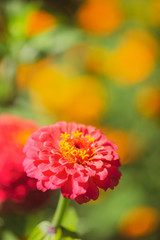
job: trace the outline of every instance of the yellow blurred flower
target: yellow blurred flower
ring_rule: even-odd
[[[130,210],[120,219],[119,230],[120,234],[126,237],[137,237],[144,236],[151,233],[156,230],[156,229],[158,226],[160,217],[159,212],[158,210],[151,207],[145,206],[147,207],[142,206],[144,207],[140,207],[134,208]]]
[[[109,34],[116,30],[121,24],[123,20],[123,14],[120,8],[118,0],[86,0],[86,1],[79,9],[76,15],[76,18],[78,23],[84,30],[94,34]]]
[[[103,86],[99,83],[99,79],[97,79],[94,77],[89,75],[85,75],[73,80],[75,81],[69,86],[70,88],[70,92],[68,100],[67,106],[64,107],[64,112],[67,119],[67,115],[71,121],[71,119],[75,121],[84,122],[95,122],[99,120],[102,113],[105,109],[106,107],[104,89],[103,91]]]
[[[157,60],[158,44],[155,38],[147,32],[134,30],[128,32],[123,36],[122,40],[119,44],[116,49],[110,51],[104,64],[104,74],[119,83],[125,85],[132,85],[143,81],[150,75],[154,68]]]
[[[102,130],[106,136],[114,142],[115,142],[118,147],[118,148],[117,152],[120,157],[120,161],[122,165],[128,164],[129,163],[133,161],[135,157],[139,154],[143,147],[143,143],[141,142],[139,137],[136,133],[132,133],[125,130],[118,130],[106,128],[102,128]]]
[[[30,93],[33,101],[43,106],[48,110],[51,112],[57,111],[61,112],[65,103],[65,99],[68,98],[68,91],[67,80],[65,76],[52,65],[49,65],[45,67],[36,72],[30,79],[29,88]]]
[[[26,22],[26,35],[29,37],[31,37],[41,33],[47,30],[49,30],[53,28],[57,25],[57,21],[55,17],[51,14],[47,12],[40,10],[34,10],[29,13]]]
[[[28,86],[31,79],[33,75],[41,69],[45,67],[51,63],[51,58],[49,57],[42,59],[36,62],[27,64],[20,64],[17,69],[16,77],[16,81],[17,87],[21,89],[25,89]]]
[[[105,60],[106,59],[107,49],[100,45],[93,45],[85,43],[80,43],[74,46],[64,53],[63,57],[63,61],[66,62],[68,62],[77,69],[81,71],[85,71],[97,74],[101,74],[103,69],[102,67]]]
[[[136,105],[139,112],[144,115],[150,117],[156,116],[160,116],[160,87],[158,86],[147,86],[140,90],[136,96]]]
[[[33,102],[42,106],[48,111],[53,114],[57,115],[59,119],[68,120],[74,120],[80,122],[94,122],[99,119],[101,114],[105,109],[106,106],[105,101],[105,96],[103,87],[100,83],[98,79],[88,75],[84,76],[76,77],[74,71],[63,66],[57,66],[53,64],[40,69],[36,72],[30,77],[29,86],[29,91]]]
[[[106,49],[103,47],[99,45],[100,46],[90,46],[88,50],[88,53],[86,57],[86,61],[85,64],[88,71],[89,69],[89,71],[94,73],[101,74],[103,71],[103,66],[107,56],[107,49]]]

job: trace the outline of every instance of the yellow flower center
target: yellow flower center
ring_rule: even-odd
[[[91,160],[94,155],[94,149],[92,146],[94,142],[94,137],[93,139],[90,135],[84,136],[82,132],[77,131],[75,132],[71,132],[73,133],[69,134],[66,132],[61,134],[60,147],[60,151],[65,159],[66,159],[74,163],[78,163],[83,164],[85,163],[85,161]]]

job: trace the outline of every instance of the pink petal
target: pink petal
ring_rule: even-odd
[[[91,137],[94,137],[94,141],[98,141],[101,137],[102,136],[102,132],[99,130],[95,130],[95,131],[91,133]]]
[[[83,134],[86,130],[86,129],[85,125],[81,124],[77,124],[77,129],[79,132],[83,132]]]
[[[91,126],[87,126],[87,133],[85,133],[91,135],[93,131],[94,132],[95,131],[95,127]]]
[[[65,170],[63,170],[54,175],[50,176],[50,180],[53,184],[57,185],[61,185],[60,186],[65,183],[68,179],[68,175]]]
[[[91,166],[85,167],[85,171],[86,170],[88,175],[90,176],[94,176],[96,174],[96,170],[92,168],[92,164]]]
[[[53,148],[53,146],[52,142],[48,141],[45,141],[43,144],[44,148],[49,148],[47,149]]]
[[[39,140],[42,142],[47,141],[51,141],[52,139],[51,134],[48,132],[42,132],[39,137]]]
[[[37,159],[39,159],[39,149],[32,149],[32,147],[29,151],[28,150],[26,154],[28,158]]]
[[[49,127],[52,138],[56,138],[54,139],[60,140],[61,131],[59,126],[55,124],[56,125],[50,125]]]
[[[118,169],[117,167],[112,165],[112,167],[111,165],[109,169],[108,167],[108,174],[109,176],[118,177],[118,179],[121,175],[121,174]]]
[[[89,161],[88,165],[91,165],[96,167],[96,169],[101,169],[103,165],[103,161],[99,160],[97,161]]]
[[[73,190],[72,188],[73,193],[77,195],[81,195],[85,193],[86,193],[86,188],[88,186],[84,183],[80,183],[73,178],[72,179],[72,186]]]
[[[38,168],[42,173],[46,171],[50,170],[51,164],[47,164],[42,162],[42,163],[37,166]]]
[[[90,199],[96,200],[97,199],[99,195],[99,191],[94,182],[90,179],[88,182],[88,186],[86,194],[86,196]]]
[[[42,160],[49,160],[50,152],[49,154],[48,150],[43,150],[39,151],[39,159]]]
[[[96,175],[98,175],[100,180],[104,180],[108,175],[108,172],[106,168],[104,168],[103,171],[97,172]]]
[[[72,182],[71,177],[67,179],[69,180],[61,187],[61,191],[63,196],[64,197],[72,199],[76,198],[77,195],[73,193],[72,184]]]
[[[31,159],[26,158],[23,163],[24,168],[25,172],[26,170],[27,176],[32,177],[38,179],[42,179],[46,178],[44,176],[34,164],[33,160]]]
[[[82,173],[80,174],[76,172],[73,176],[74,179],[79,182],[84,183],[88,181],[89,177],[89,176]]]
[[[37,189],[42,190],[44,193],[47,189],[44,185],[43,180],[42,182],[41,180],[37,182]]]
[[[76,132],[77,130],[77,124],[73,122],[71,122],[71,124],[70,122],[66,128],[66,130],[70,135],[72,132]]]
[[[44,185],[46,189],[50,189],[54,190],[59,188],[60,186],[59,185],[55,185],[53,182],[49,181],[45,181],[44,184]]]
[[[98,187],[106,191],[109,187],[110,189],[110,187],[112,184],[112,180],[108,177],[104,178],[106,179],[100,180],[100,178],[96,176],[96,177],[93,178],[93,180]]]
[[[62,121],[55,124],[60,128],[61,133],[65,133],[67,130],[67,123],[64,121]]]
[[[88,202],[90,200],[84,193],[83,195],[77,196],[75,199],[78,204],[82,204]]]

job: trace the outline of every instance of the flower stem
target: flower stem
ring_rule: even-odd
[[[69,199],[68,198],[64,198],[62,195],[61,193],[59,200],[56,211],[53,218],[52,222],[55,228],[56,226],[56,228],[59,227],[62,221],[63,217],[68,205],[69,201]]]

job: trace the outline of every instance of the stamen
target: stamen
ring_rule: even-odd
[[[92,146],[94,142],[94,137],[93,139],[90,135],[84,136],[82,132],[77,131],[75,132],[71,132],[73,133],[69,134],[66,132],[61,134],[60,147],[60,151],[65,159],[66,159],[72,162],[77,163],[84,164],[86,160],[87,161],[91,160],[94,155],[94,150],[93,146]]]

